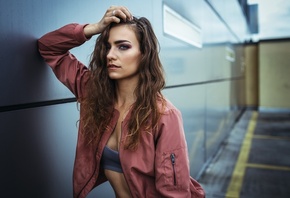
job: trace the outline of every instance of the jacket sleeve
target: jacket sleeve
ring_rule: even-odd
[[[183,125],[181,114],[177,109],[169,109],[161,118],[159,128],[157,133],[156,148],[155,164],[156,184],[156,188],[163,197],[182,198],[188,198],[192,197],[199,198],[204,198],[204,192],[202,188],[194,179],[190,177],[189,162],[188,154]]]
[[[79,46],[84,43],[87,39],[84,34],[83,29],[85,25],[75,24],[69,24],[59,29],[46,34],[38,40],[38,45],[39,51],[41,55],[44,59],[47,64],[51,67],[56,76],[76,97],[78,99],[84,96],[84,90],[85,85],[88,80],[89,76],[89,71],[87,67],[76,59],[74,55],[69,52],[69,50],[75,47]]]

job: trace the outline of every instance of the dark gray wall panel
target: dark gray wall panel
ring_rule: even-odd
[[[0,113],[0,156],[1,160],[0,167],[1,182],[0,186],[1,196],[6,197],[57,197],[61,198],[66,197],[72,197],[72,170],[74,161],[76,140],[77,136],[77,129],[78,111],[75,103],[70,103],[66,104],[50,106],[38,108]]]

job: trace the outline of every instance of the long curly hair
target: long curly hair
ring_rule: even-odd
[[[83,115],[81,119],[84,124],[84,135],[88,143],[97,144],[108,125],[114,109],[114,105],[116,100],[115,81],[109,78],[107,67],[107,54],[108,52],[107,45],[110,29],[113,27],[121,25],[125,25],[129,27],[134,31],[139,42],[142,57],[139,66],[139,80],[136,88],[134,92],[136,100],[132,107],[130,120],[128,122],[128,134],[126,138],[125,149],[133,150],[137,148],[140,141],[141,131],[148,131],[155,129],[160,118],[162,111],[157,101],[161,101],[161,107],[163,107],[165,101],[161,92],[165,85],[164,72],[159,56],[159,44],[149,20],[144,17],[139,18],[133,17],[133,20],[129,21],[122,21],[119,23],[113,23],[106,28],[99,36],[97,39],[94,50],[91,56],[89,67],[91,74],[88,84],[88,89],[86,98],[82,101]]]

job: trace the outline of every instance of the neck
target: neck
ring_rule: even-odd
[[[120,107],[127,107],[132,105],[136,100],[136,98],[134,94],[134,91],[137,85],[137,84],[131,81],[117,81],[116,86],[116,90],[117,100],[115,104],[117,108]]]

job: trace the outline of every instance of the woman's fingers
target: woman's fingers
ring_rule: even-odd
[[[127,8],[123,6],[111,6],[107,11],[107,16],[112,18],[114,21],[115,22],[120,22],[120,20],[115,19],[117,18],[121,19],[125,21],[128,20],[132,20],[133,17],[131,13],[128,9],[129,8]]]
[[[131,13],[126,7],[122,6],[110,6],[107,10],[102,18],[98,23],[90,24],[86,26],[85,27],[84,32],[87,38],[89,38],[94,35],[101,33],[105,28],[113,22],[118,23],[122,20],[124,21],[133,19],[133,15]]]

